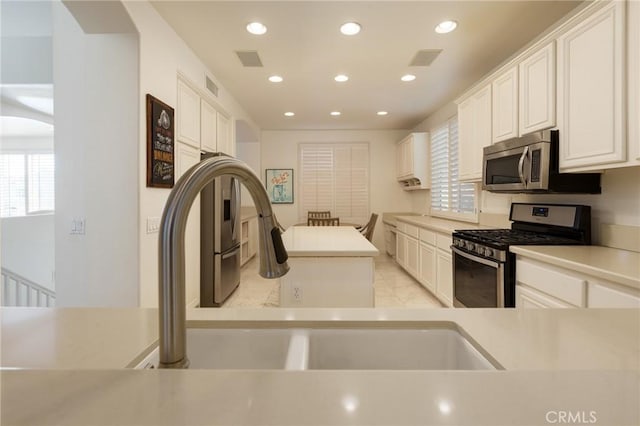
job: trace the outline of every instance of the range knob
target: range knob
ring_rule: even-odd
[[[473,251],[475,248],[475,244],[471,242],[467,242],[466,244],[466,248],[470,251]]]
[[[489,248],[485,248],[484,255],[490,257],[494,255],[494,250]]]

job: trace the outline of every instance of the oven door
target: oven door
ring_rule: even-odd
[[[488,308],[504,307],[505,263],[496,262],[464,252],[452,246],[453,267],[454,307]]]

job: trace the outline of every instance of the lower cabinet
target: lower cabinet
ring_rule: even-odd
[[[396,261],[402,267],[446,306],[453,307],[453,286],[452,257],[450,249],[451,241],[451,234],[443,234],[423,228],[419,228],[409,224],[398,222],[396,242]]]
[[[516,267],[516,308],[563,308],[576,307],[599,308],[640,308],[640,290],[607,281],[602,279],[534,260],[518,256]]]
[[[243,265],[257,254],[258,238],[258,226],[257,217],[254,217],[248,218],[243,218],[241,221],[241,265]]]

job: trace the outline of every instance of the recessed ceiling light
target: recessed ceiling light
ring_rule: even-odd
[[[401,80],[405,82],[409,82],[415,80],[416,78],[416,76],[411,74],[407,74],[403,76],[402,75]]]
[[[295,113],[293,112],[285,112],[284,114],[285,116],[290,117],[295,116]]]
[[[330,115],[335,116],[339,116],[342,114],[338,111],[332,111],[330,114]]]
[[[334,80],[337,82],[345,82],[349,80],[349,78],[347,75],[341,74],[336,76],[335,75]]]
[[[386,111],[378,111],[377,114],[379,116],[384,116],[388,114],[388,112]]]
[[[283,79],[281,76],[277,75],[273,75],[268,78],[269,81],[275,83],[279,83],[283,81]]]
[[[435,32],[442,34],[451,32],[452,31],[457,27],[457,22],[452,20],[448,20],[442,22],[435,27]]]
[[[256,35],[262,35],[266,33],[267,31],[267,27],[263,24],[259,22],[252,22],[247,25],[246,28],[249,33]]]
[[[344,24],[340,27],[340,29],[341,33],[345,35],[355,35],[359,33],[361,29],[361,25],[355,22],[348,22]]]

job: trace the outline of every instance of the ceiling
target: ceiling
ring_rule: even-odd
[[[332,1],[162,1],[151,3],[212,71],[216,77],[262,129],[411,129],[439,108],[462,93],[475,82],[580,3],[576,1]],[[408,66],[418,50],[443,49],[430,66],[413,67]],[[257,51],[264,67],[244,67],[234,51]],[[457,20],[458,28],[450,34],[436,34],[433,27],[445,19]],[[357,36],[344,36],[338,28],[348,20],[361,23],[362,31]],[[250,35],[244,28],[251,21],[260,21],[269,28],[263,36]],[[336,83],[332,77],[342,73],[351,77],[346,83]],[[416,80],[406,83],[399,80],[406,73],[416,74]],[[274,74],[282,76],[285,81],[276,84],[269,82],[268,77]],[[286,111],[295,111],[295,117],[284,117]],[[376,111],[388,111],[387,116],[377,116]],[[330,111],[341,111],[340,117],[331,116]]]

